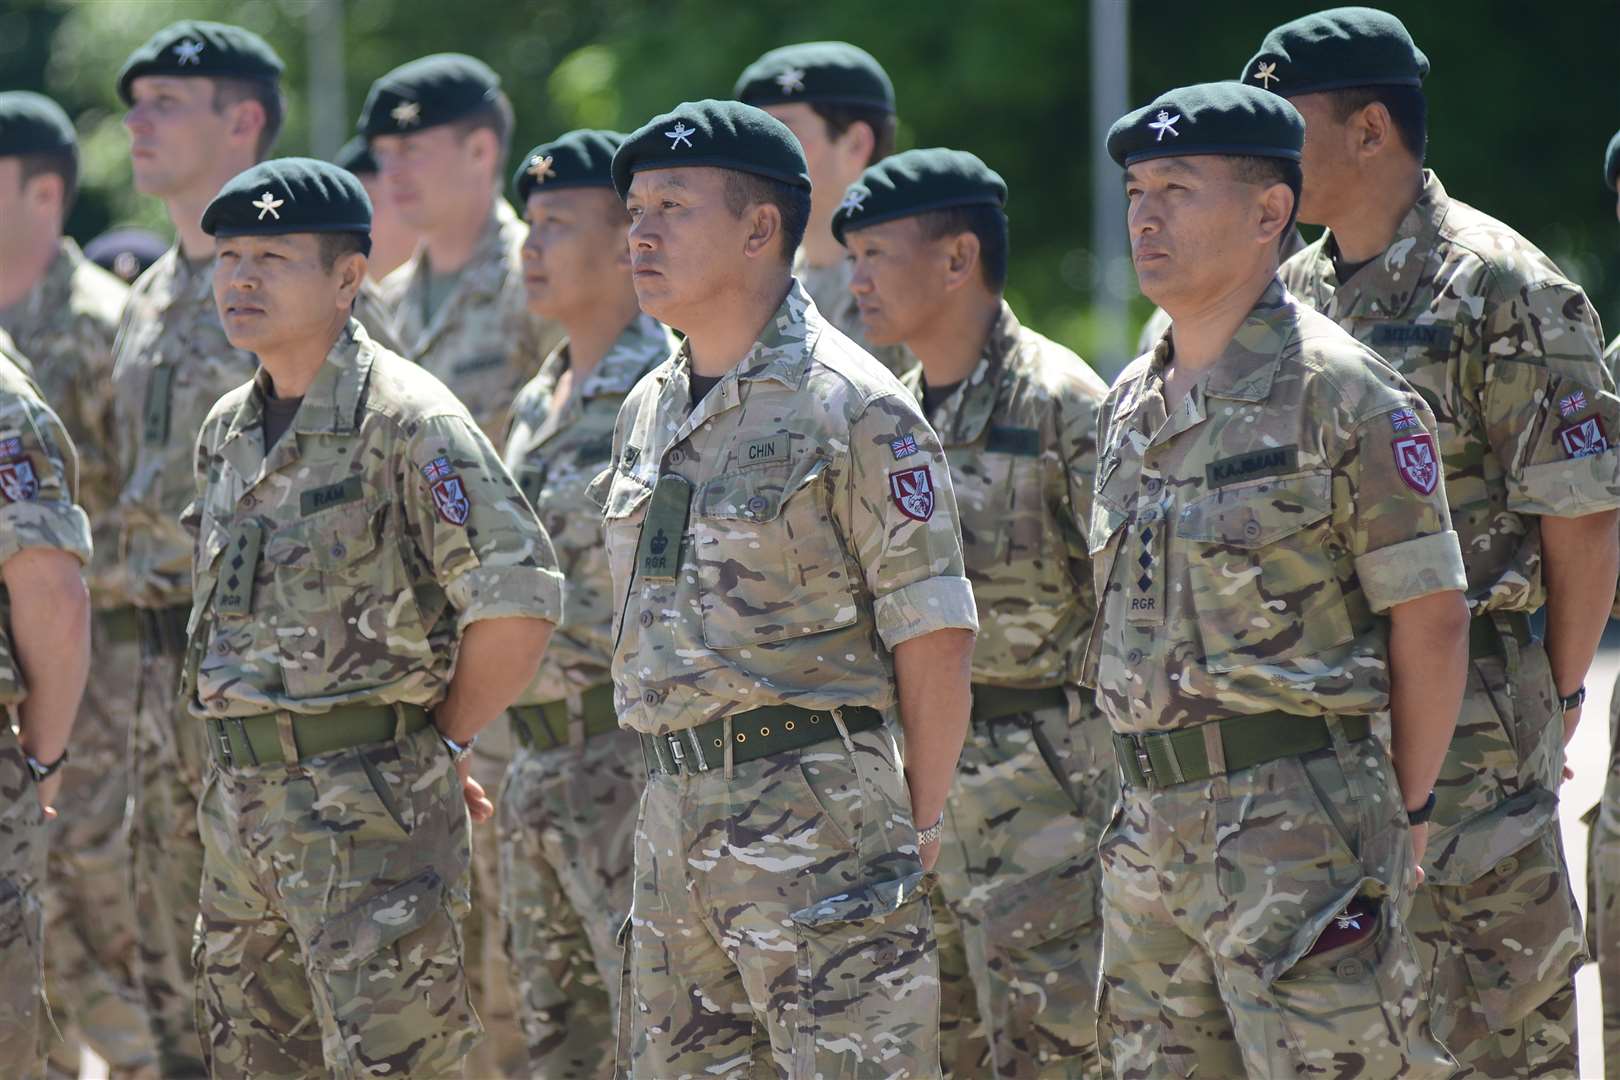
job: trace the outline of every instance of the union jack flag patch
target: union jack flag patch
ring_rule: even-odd
[[[1400,431],[1419,426],[1419,421],[1415,411],[1409,408],[1401,408],[1390,414],[1390,419],[1393,430]]]
[[[914,437],[910,435],[906,435],[891,442],[891,450],[895,459],[899,460],[917,453],[919,449]]]
[[[1562,399],[1559,404],[1561,417],[1567,418],[1586,409],[1587,401],[1583,391],[1578,391]]]
[[[439,456],[420,469],[424,476],[431,482],[438,481],[453,475],[454,471],[446,456]]]

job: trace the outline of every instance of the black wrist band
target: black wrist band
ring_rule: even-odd
[[[1437,798],[1435,792],[1431,790],[1424,804],[1416,810],[1407,811],[1409,825],[1420,825],[1428,823],[1436,806]]]
[[[1561,712],[1567,712],[1579,707],[1583,704],[1586,696],[1586,689],[1583,682],[1572,694],[1565,696],[1561,695],[1559,699]]]
[[[68,759],[68,752],[65,748],[55,761],[47,764],[39,761],[31,754],[25,754],[25,762],[35,782],[41,782],[57,772],[65,763]]]

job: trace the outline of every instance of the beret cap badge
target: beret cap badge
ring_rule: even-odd
[[[402,101],[391,110],[390,116],[401,128],[418,125],[420,121],[421,105],[416,101]]]
[[[1272,83],[1278,82],[1279,78],[1275,73],[1277,66],[1276,62],[1262,62],[1257,64],[1256,70],[1252,77],[1256,81],[1260,82],[1264,88],[1270,89]]]
[[[806,73],[803,68],[793,67],[784,71],[775,77],[775,81],[785,95],[804,91],[805,87],[804,81]]]
[[[263,220],[267,213],[271,215],[273,219],[280,220],[279,208],[284,205],[285,200],[276,199],[272,192],[266,191],[259,198],[251,203],[254,208],[259,210],[258,220]]]
[[[1172,115],[1166,110],[1160,110],[1157,114],[1156,120],[1150,123],[1149,127],[1157,132],[1155,142],[1161,142],[1167,132],[1173,136],[1179,137],[1180,133],[1176,130],[1175,126],[1182,118],[1178,115]]]
[[[695,133],[695,129],[689,127],[682,122],[678,120],[673,129],[665,132],[665,136],[672,140],[670,149],[677,149],[683,142],[687,148],[692,148],[691,137]]]
[[[177,58],[176,65],[183,66],[189,64],[200,66],[200,58],[205,46],[204,42],[194,39],[190,39],[181,42],[174,46],[173,51]]]

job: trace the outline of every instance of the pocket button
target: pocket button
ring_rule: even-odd
[[[1251,519],[1244,524],[1243,531],[1245,538],[1251,540],[1258,538],[1261,532],[1261,526],[1258,521]]]
[[[1342,980],[1348,982],[1355,981],[1361,978],[1363,973],[1363,967],[1362,962],[1354,958],[1346,958],[1339,961],[1334,968],[1335,974]]]
[[[768,507],[768,502],[763,496],[755,495],[747,501],[747,509],[751,517],[758,517]]]
[[[1494,868],[1497,876],[1504,879],[1511,877],[1516,874],[1519,868],[1519,863],[1516,857],[1510,856],[1500,861]]]

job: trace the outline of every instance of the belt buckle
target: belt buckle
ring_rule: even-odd
[[[685,757],[679,741],[679,733],[671,733],[663,737],[670,749],[675,767],[673,771],[677,773],[681,772],[685,765]]]
[[[1133,733],[1129,737],[1134,750],[1134,755],[1145,784],[1152,785],[1154,781],[1154,772],[1143,736],[1138,733]]]
[[[227,728],[224,719],[210,721],[216,725],[216,737],[220,747],[222,762],[228,768],[234,768],[234,757]]]

